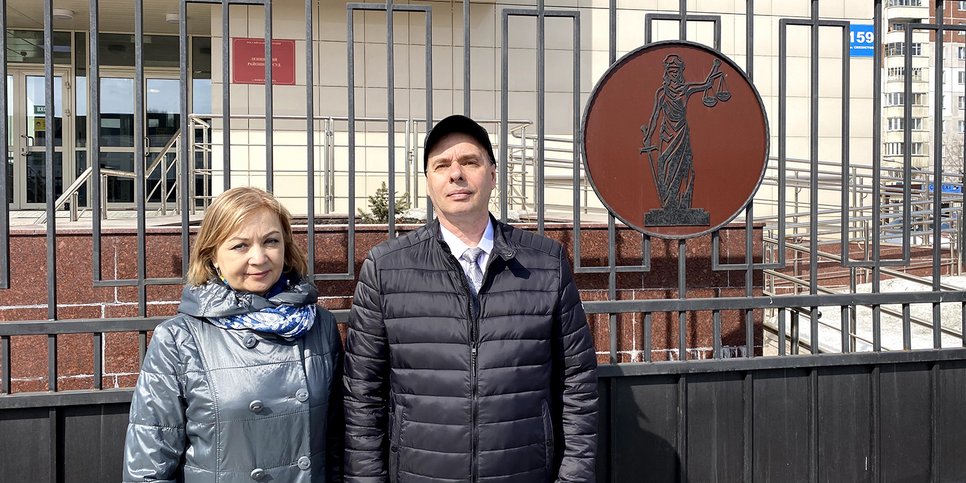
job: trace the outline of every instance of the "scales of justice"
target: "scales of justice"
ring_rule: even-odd
[[[661,209],[651,209],[644,216],[644,226],[710,226],[709,212],[700,208],[692,208],[692,197],[695,180],[690,129],[687,120],[688,101],[693,94],[701,93],[703,106],[714,108],[718,102],[726,102],[732,98],[725,81],[725,75],[719,71],[721,61],[715,58],[705,81],[698,83],[687,83],[684,77],[685,63],[677,54],[669,54],[664,61],[664,75],[662,85],[656,90],[654,104],[649,122],[641,127],[643,134],[643,145],[639,154],[645,154],[660,199]]]

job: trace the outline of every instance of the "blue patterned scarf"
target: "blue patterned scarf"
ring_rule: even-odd
[[[276,307],[268,307],[255,312],[230,316],[222,318],[208,318],[213,325],[228,329],[249,329],[261,332],[273,333],[288,339],[296,339],[304,335],[314,324],[316,309],[314,303],[299,307],[288,305],[280,305]]]
[[[288,339],[296,339],[304,335],[313,326],[316,315],[316,304],[309,304],[302,306],[296,306],[283,304],[277,306],[264,308],[254,312],[223,317],[211,317],[207,319],[214,325],[226,329],[249,329],[261,332],[273,333]],[[282,292],[289,282],[284,275],[266,295],[266,299]]]

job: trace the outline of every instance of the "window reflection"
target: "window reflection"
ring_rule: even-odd
[[[30,145],[39,146],[44,146],[48,137],[53,136],[55,146],[60,146],[64,143],[62,137],[63,131],[62,78],[54,77],[54,107],[53,120],[54,124],[49,130],[46,124],[46,117],[45,78],[41,76],[26,76],[26,128],[27,136],[33,139]]]

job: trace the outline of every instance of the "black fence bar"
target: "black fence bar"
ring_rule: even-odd
[[[779,308],[777,312],[778,314],[777,318],[778,336],[778,355],[782,356],[786,355],[787,333],[786,320],[787,312],[787,308]]]
[[[679,359],[683,361],[688,360],[687,349],[687,312],[685,309],[687,294],[687,259],[686,240],[681,239],[677,241],[678,254],[677,252],[678,264],[678,300],[682,301],[681,308],[676,314],[678,318],[679,352]]]
[[[940,290],[941,277],[942,245],[942,215],[943,191],[942,187],[943,173],[943,153],[942,130],[938,125],[933,130],[933,168],[933,188],[932,253],[932,289],[936,291]],[[935,18],[936,22],[935,39],[935,86],[942,86],[944,73],[943,64],[943,48],[945,40],[944,16],[945,16],[944,2],[937,0],[935,6]],[[941,330],[942,326],[941,307],[937,302],[932,305],[933,339],[933,348],[942,348]],[[943,114],[943,97],[940,89],[936,89],[934,100],[934,116],[938,123],[942,124]],[[906,144],[906,150],[912,152],[911,144]],[[911,50],[911,45],[906,45],[906,50]],[[932,435],[935,439],[935,430]],[[909,126],[909,132],[913,126]]]
[[[392,0],[387,0],[386,6],[387,82],[387,115],[388,169],[388,214],[387,225],[389,238],[395,238],[396,196],[395,182],[396,172],[395,139],[395,99],[394,58],[394,13]],[[464,90],[469,90],[467,86]]]
[[[138,331],[138,355],[139,367],[143,363],[146,352],[147,344],[147,331]]]
[[[148,160],[145,151],[144,143],[146,139],[145,126],[145,91],[143,13],[143,0],[134,0],[134,26],[135,34],[134,39],[135,61],[134,90],[135,94],[134,105],[134,153],[133,157],[135,177],[134,182],[134,192],[136,209],[137,237],[137,268],[138,314],[142,317],[147,316],[146,269],[146,213],[145,184],[142,180],[146,179],[145,174]]]
[[[12,194],[13,187],[7,187],[8,171],[8,163],[4,161],[10,156],[9,148],[6,143],[0,143],[0,159],[4,160],[0,165],[0,289],[8,289],[10,285],[10,256],[9,237],[10,218],[9,205],[7,201]],[[0,95],[0,112],[11,112],[12,106],[8,106],[6,93],[10,87],[7,82],[7,43],[6,34],[0,40]],[[7,32],[7,0],[0,0],[0,30]],[[7,139],[11,128],[8,124],[6,115],[0,117],[0,138]]]
[[[617,275],[614,269],[616,262],[616,243],[612,242],[616,239],[615,218],[612,214],[608,218],[608,238],[610,241],[608,244],[608,266],[610,269],[608,275],[608,294],[609,300],[616,300],[617,296],[616,292],[617,288]],[[617,355],[619,338],[617,314],[611,312],[609,315],[610,356],[610,360],[613,365],[621,361]]]
[[[504,9],[501,19],[501,31],[500,64],[501,68],[500,91],[500,118],[499,137],[498,184],[499,192],[504,194],[500,199],[500,221],[506,223],[508,219],[509,203],[509,196],[505,195],[508,191],[508,166],[509,152],[508,148],[509,134],[508,130],[509,108],[508,98],[509,86],[509,15]],[[578,264],[579,256],[574,255],[574,263]]]
[[[11,393],[11,370],[10,337],[6,335],[2,335],[0,338],[0,393],[7,394]]]
[[[644,356],[643,358],[644,362],[652,362],[652,349],[653,345],[652,336],[652,314],[646,311],[643,315],[644,347],[643,346]]]
[[[47,334],[47,362],[48,368],[47,375],[49,391],[56,392],[57,390],[58,377],[57,364],[57,338],[56,334]]]
[[[687,14],[682,2],[681,13],[677,14],[666,14],[650,13],[645,15],[645,42],[649,43],[653,42],[653,23],[657,21],[676,21],[679,25],[679,40],[687,40],[686,33],[686,27],[689,22],[709,22],[713,24],[714,34],[713,46],[715,50],[721,50],[722,24],[721,15],[703,15]]]
[[[755,270],[754,263],[754,201],[752,198],[745,207],[745,260],[747,267],[745,271],[745,296],[754,296],[754,280]],[[750,82],[754,83],[752,60],[754,56],[753,22],[749,21],[753,16],[753,0],[747,0],[746,5],[746,31],[747,35],[746,56],[746,73]],[[750,311],[744,311],[744,317],[746,329],[746,340],[751,341],[751,350],[746,352],[746,357],[755,357],[754,346],[755,333],[754,313]],[[715,312],[716,320],[714,321],[716,332],[720,337],[720,312]],[[716,337],[714,342],[716,348],[714,357],[719,357],[720,342]],[[766,263],[763,242],[761,263]],[[716,42],[720,37],[720,29],[716,34]],[[720,237],[715,237],[718,241],[720,244]],[[713,257],[713,263],[718,262]],[[779,237],[784,240],[784,235]]]
[[[100,34],[99,13],[99,0],[90,0],[89,8],[90,24],[88,56],[89,60],[88,93],[88,118],[92,120],[89,127],[90,133],[89,140],[88,163],[92,170],[90,190],[91,194],[92,216],[92,280],[95,285],[103,280],[101,259],[102,249],[101,236],[103,211],[107,208],[101,204],[102,197],[107,197],[107,192],[102,192],[101,173],[101,157],[100,140],[101,130],[100,95],[100,71],[99,38]]]
[[[911,350],[911,311],[910,304],[902,304],[902,325],[903,347],[904,350]]]
[[[535,184],[534,188],[535,206],[537,213],[537,233],[543,236],[545,228],[545,172],[544,168],[546,157],[546,124],[545,120],[546,112],[546,24],[545,0],[537,0],[537,18],[536,41],[537,56],[536,69],[536,91],[537,105],[536,112],[537,136],[534,154],[535,174]]]
[[[231,186],[231,97],[229,88],[222,88],[222,112],[223,134],[223,153],[222,157],[223,167],[223,189],[227,191]],[[230,75],[230,0],[221,0],[222,36],[222,86],[231,86]]]
[[[307,275],[314,278],[315,270],[315,237],[316,229],[315,206],[315,137],[316,130],[315,126],[314,81],[314,8],[314,2],[305,2],[305,22],[306,52],[305,56],[306,68],[306,141],[306,183],[307,197],[306,204],[307,212],[306,219],[307,239],[308,271]]]
[[[56,261],[56,222],[55,203],[54,136],[45,136],[44,153],[45,164],[46,208],[47,224],[46,228],[47,282],[47,314],[49,319],[53,320],[57,319],[58,308],[57,304]],[[44,0],[44,47],[45,125],[54,127],[55,99],[53,89],[54,84],[53,43],[53,0]],[[0,201],[6,204],[6,199]],[[0,161],[6,163],[6,159]],[[1,182],[6,183],[5,179]]]
[[[819,78],[819,9],[818,0],[811,0],[810,51],[810,87],[809,91],[810,103],[809,153],[810,179],[813,188],[809,190],[809,207],[813,214],[809,216],[809,245],[810,249],[809,270],[809,294],[814,295],[818,294],[818,257],[814,254],[818,253],[818,217],[815,213],[818,209],[819,200],[817,187],[819,154]],[[810,342],[813,354],[818,353],[820,345],[819,327],[817,313],[817,307],[812,306],[810,317]]]
[[[188,107],[189,90],[188,67],[189,63],[187,25],[188,16],[186,0],[180,0],[178,8],[179,67],[179,92],[181,96],[179,100],[179,126],[181,139],[178,148],[178,154],[180,161],[180,173],[179,180],[181,193],[179,202],[181,213],[181,273],[187,279],[190,256],[190,245],[189,241],[190,227],[188,213],[193,212],[195,201],[188,195],[194,191],[190,185],[194,183],[194,179],[189,179],[188,173],[192,173],[195,162],[189,154],[189,147],[193,141],[195,133],[189,128],[188,119],[189,112]],[[229,130],[227,125],[224,131]],[[166,192],[161,196],[167,196]]]
[[[852,330],[850,325],[851,315],[851,307],[842,305],[840,308],[840,326],[839,328],[841,337],[840,340],[842,353],[846,353],[852,350],[850,345]]]
[[[266,189],[270,194],[274,192],[274,110],[273,94],[274,90],[272,58],[273,46],[273,29],[272,0],[264,0],[264,27],[265,73],[265,104],[266,168]]]
[[[463,0],[462,4],[463,10],[463,112],[465,116],[470,117],[472,105],[471,104],[472,91],[471,86],[472,79],[471,74],[471,58],[472,52],[471,45],[471,4],[470,0]]]
[[[94,332],[92,339],[93,369],[93,390],[103,390],[103,344],[104,338],[102,332]]]

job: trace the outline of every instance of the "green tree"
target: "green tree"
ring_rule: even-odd
[[[363,211],[360,207],[359,212],[362,223],[367,223],[378,224],[387,223],[389,219],[389,191],[385,182],[382,182],[380,188],[376,190],[375,194],[368,197],[368,202],[369,212]],[[407,222],[411,220],[407,220],[400,215],[410,209],[410,205],[408,198],[408,193],[404,193],[396,198],[395,211],[397,222]]]

